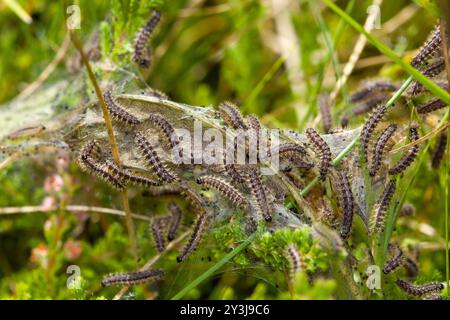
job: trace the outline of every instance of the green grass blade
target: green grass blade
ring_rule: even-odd
[[[330,0],[322,0],[326,5],[343,19],[351,26],[357,31],[365,36],[370,43],[374,46],[383,54],[388,57],[397,64],[405,71],[412,76],[432,93],[450,106],[450,95],[431,80],[423,75],[422,73],[404,61],[397,54],[375,37],[369,33],[356,21],[341,9],[337,6]]]
[[[24,22],[27,24],[31,24],[33,20],[32,19],[30,15],[26,12],[16,0],[3,0],[6,5],[7,6]]]
[[[238,254],[252,242],[256,236],[257,232],[255,232],[237,247],[230,252],[226,255],[218,262],[213,266],[197,278],[190,283],[180,291],[176,295],[171,298],[171,300],[179,300],[191,290],[196,287],[201,283],[208,278],[215,272],[218,270],[225,264]]]

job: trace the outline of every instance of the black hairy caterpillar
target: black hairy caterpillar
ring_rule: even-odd
[[[216,189],[234,204],[242,208],[247,208],[248,204],[247,200],[241,193],[241,192],[227,182],[219,178],[210,175],[208,176],[202,176],[197,179],[197,183]]]
[[[186,260],[188,256],[194,252],[198,246],[206,229],[209,218],[208,214],[204,213],[198,217],[198,218],[195,225],[194,230],[188,242],[185,246],[180,254],[177,258],[177,262],[181,262]]]
[[[442,40],[440,29],[440,25],[438,23],[434,29],[431,33],[428,39],[423,46],[420,51],[415,55],[411,61],[411,65],[416,68],[418,68],[422,66],[426,60],[430,58],[435,52],[441,49],[440,47]]]
[[[384,190],[377,203],[377,206],[375,210],[375,221],[374,230],[379,233],[381,232],[384,227],[384,223],[386,214],[390,204],[392,198],[395,192],[396,186],[396,180],[390,180]]]
[[[271,208],[267,199],[264,188],[259,174],[256,168],[249,167],[245,173],[247,186],[250,190],[253,197],[255,201],[256,209],[268,223],[272,220],[271,212]]]
[[[287,247],[288,259],[290,263],[290,268],[291,276],[294,277],[298,272],[302,270],[304,266],[304,262],[302,257],[299,255],[298,251],[294,245],[292,244],[291,244]]]
[[[302,146],[297,143],[289,142],[284,142],[274,148],[275,150],[272,151],[272,154],[278,154],[281,159],[290,158],[302,158],[306,155],[306,151],[305,150]]]
[[[418,275],[419,271],[419,269],[415,261],[414,261],[410,258],[406,257],[404,261],[403,262],[403,266],[405,269],[408,277],[413,278],[414,278]]]
[[[323,95],[319,97],[319,109],[321,114],[324,131],[325,133],[329,133],[329,132],[332,127],[332,120],[331,111],[329,103],[329,96],[327,95]]]
[[[393,175],[402,173],[404,171],[410,166],[417,156],[419,149],[419,144],[415,144],[417,145],[412,146],[408,153],[401,158],[394,167],[389,170],[389,174]],[[411,143],[412,142],[416,141],[420,138],[419,137],[418,131],[416,126],[412,126],[410,129],[409,135]]]
[[[231,179],[233,183],[244,183],[245,181],[245,179],[239,171],[237,165],[233,164],[226,164],[225,166],[225,170],[227,174]]]
[[[441,162],[444,157],[447,145],[447,141],[448,137],[447,135],[447,131],[445,131],[440,134],[434,148],[433,153],[431,157],[431,167],[436,170],[439,166]]]
[[[419,114],[424,114],[432,112],[443,108],[447,106],[447,104],[443,101],[439,99],[434,99],[424,104],[417,106],[416,109]]]
[[[350,102],[354,103],[363,100],[367,98],[371,95],[375,93],[388,92],[393,92],[397,90],[397,86],[396,86],[389,82],[385,81],[381,81],[373,83],[369,84],[365,84],[367,85],[361,89],[350,96]]]
[[[383,158],[385,148],[389,140],[395,132],[397,129],[397,125],[393,124],[390,124],[382,133],[379,137],[375,145],[372,159],[372,163],[369,172],[370,176],[374,177],[376,174],[380,166],[382,158]]]
[[[131,183],[136,185],[140,185],[146,187],[158,186],[160,185],[160,181],[149,179],[149,178],[133,174],[130,173],[120,168],[113,162],[107,159],[105,163],[106,168],[116,177],[122,181],[130,182]]]
[[[393,246],[395,253],[391,259],[385,263],[384,267],[383,268],[383,272],[384,274],[388,274],[392,272],[402,265],[405,259],[402,251],[401,248],[396,245],[397,246]]]
[[[343,217],[341,227],[340,234],[343,239],[347,238],[351,230],[354,212],[354,199],[349,180],[345,172],[339,170],[336,174],[336,179],[335,179],[339,193],[339,202],[341,209],[343,213]]]
[[[170,241],[174,240],[176,234],[181,226],[182,214],[180,207],[175,204],[175,203],[171,202],[167,205],[171,213],[170,222],[167,235],[167,239]]]
[[[101,284],[103,287],[114,286],[127,286],[146,283],[152,280],[160,280],[164,275],[164,271],[157,269],[150,269],[150,270],[130,272],[131,273],[124,273],[114,274],[107,277],[102,280]]]
[[[219,112],[221,117],[227,125],[235,129],[239,129],[246,130],[248,128],[240,111],[236,105],[228,101],[224,101],[226,102],[222,102],[219,106]]]
[[[179,143],[178,137],[176,137],[174,128],[173,127],[167,119],[163,116],[160,114],[154,113],[149,115],[147,119],[159,127],[166,137],[169,143],[172,148],[176,148]]]
[[[202,214],[206,214],[205,208],[206,204],[202,197],[195,191],[191,188],[187,186],[181,185],[182,189],[181,194],[186,197],[186,199],[192,207]]]
[[[120,122],[130,125],[137,125],[141,123],[141,121],[136,117],[128,112],[124,109],[118,105],[113,96],[111,90],[107,90],[104,94],[103,98],[104,98],[105,103],[109,112],[114,119]]]
[[[79,163],[82,168],[87,170],[95,175],[108,184],[115,188],[119,190],[123,190],[125,186],[122,181],[107,171],[105,164],[101,164],[96,161],[92,156],[92,152],[99,147],[96,141],[89,141],[82,150],[79,159]]]
[[[403,291],[410,295],[419,296],[425,295],[426,294],[440,291],[444,288],[443,284],[436,282],[420,285],[414,285],[410,283],[400,279],[399,278],[396,282],[397,286]]]
[[[149,141],[145,137],[142,133],[138,132],[135,137],[135,141],[138,146],[141,152],[147,161],[149,166],[153,169],[154,173],[163,181],[168,182],[178,181],[177,175],[167,168],[165,164],[163,164],[155,150]]]
[[[251,115],[247,116],[246,121],[250,131],[250,137],[249,144],[254,143],[252,144],[256,144],[256,149],[258,160],[260,157],[260,153],[259,155],[260,150],[261,136],[262,132],[261,123],[260,123],[258,118],[254,115]]]
[[[445,70],[445,60],[443,57],[439,57],[435,62],[422,72],[423,75],[429,78],[432,78],[438,75]],[[417,81],[414,81],[410,90],[411,95],[415,96],[421,92],[423,87],[421,83]]]
[[[318,152],[320,159],[320,164],[319,168],[320,174],[320,180],[324,180],[326,176],[331,165],[332,156],[330,148],[326,142],[322,138],[313,128],[306,129],[306,134],[308,139],[315,147]]]
[[[145,25],[138,33],[135,39],[134,44],[134,49],[132,57],[132,61],[144,68],[148,68],[151,63],[151,57],[147,47],[151,35],[156,27],[160,21],[161,17],[161,11],[154,11],[148,21]]]
[[[380,105],[380,106],[376,108],[369,118],[365,123],[361,131],[360,140],[363,153],[365,159],[367,159],[367,147],[372,134],[375,129],[384,116],[387,110],[387,106],[385,105]]]
[[[165,247],[166,247],[164,238],[163,233],[163,224],[165,224],[166,220],[165,218],[157,218],[151,223],[150,227],[154,242],[156,248],[158,252],[162,252],[165,251]]]
[[[389,96],[385,94],[382,94],[370,99],[363,103],[355,107],[352,111],[354,116],[358,116],[370,111],[378,105],[383,102],[389,98]]]

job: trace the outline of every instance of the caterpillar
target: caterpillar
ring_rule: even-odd
[[[299,254],[296,248],[293,244],[291,244],[287,247],[288,259],[290,263],[290,268],[291,276],[294,277],[298,272],[302,270],[304,266],[304,262],[302,257]]]
[[[267,200],[264,188],[258,172],[255,168],[248,168],[246,175],[246,182],[247,186],[250,190],[253,197],[255,201],[256,208],[259,214],[268,222],[272,221],[271,209]]]
[[[119,190],[123,190],[125,186],[122,181],[114,176],[110,173],[108,171],[104,164],[99,164],[91,155],[94,150],[99,148],[99,147],[96,141],[91,141],[86,144],[81,153],[79,159],[79,163],[82,168],[88,170],[99,178],[113,187]]]
[[[397,286],[403,291],[410,295],[419,296],[425,295],[426,294],[440,291],[444,288],[443,284],[436,282],[432,282],[427,284],[421,285],[414,285],[410,283],[400,279],[399,278],[396,282]]]
[[[260,150],[261,136],[262,130],[261,125],[258,119],[255,115],[249,115],[246,119],[251,134],[249,143],[256,143],[256,149],[258,160],[260,157],[260,153],[259,155]]]
[[[318,152],[320,157],[320,164],[319,168],[320,174],[320,180],[324,180],[326,176],[331,165],[331,160],[332,156],[331,151],[329,146],[313,128],[306,129],[306,134],[309,141],[314,145]]]
[[[448,140],[447,132],[445,131],[440,134],[434,148],[433,153],[431,157],[431,166],[433,169],[437,169],[440,165],[441,162],[444,157],[447,145],[447,138]]]
[[[419,114],[424,114],[432,112],[443,108],[447,106],[447,104],[441,100],[439,99],[434,99],[424,104],[417,106],[416,109]]]
[[[182,213],[180,207],[175,204],[176,203],[170,202],[168,205],[169,211],[170,209],[171,215],[170,222],[167,235],[167,240],[172,241],[173,240],[180,227],[182,218]]]
[[[319,97],[319,112],[320,110],[323,126],[323,128],[325,133],[329,133],[329,132],[332,127],[332,119],[330,107],[329,102],[329,96],[327,95],[323,95]]]
[[[148,162],[149,165],[160,179],[166,182],[171,182],[179,180],[176,174],[170,171],[161,161],[158,155],[155,150],[150,143],[145,137],[142,133],[138,132],[135,137],[135,141],[143,155]]]
[[[301,158],[306,155],[306,152],[304,148],[297,143],[288,142],[284,142],[276,147],[274,151],[272,153],[276,154],[277,152],[279,156],[279,157],[283,159],[289,157],[295,158],[297,157]]]
[[[105,162],[106,168],[116,177],[122,181],[127,181],[133,184],[137,185],[141,185],[145,187],[159,186],[160,182],[155,180],[149,179],[149,178],[133,174],[130,173],[120,168],[114,163],[111,161],[107,159]]]
[[[417,144],[413,146],[412,146],[408,153],[401,158],[394,167],[389,170],[389,174],[393,175],[402,173],[404,171],[410,166],[417,156],[419,149],[419,145]],[[409,133],[410,141],[413,142],[419,139],[419,136],[418,131],[416,126],[412,126]]]
[[[382,94],[371,99],[362,104],[355,107],[352,111],[354,116],[358,116],[370,111],[378,105],[383,102],[389,98],[389,96],[385,94]]]
[[[371,166],[369,172],[370,176],[374,177],[379,169],[384,152],[386,146],[389,140],[395,132],[397,129],[397,125],[393,124],[390,124],[382,133],[379,137],[375,145],[374,149],[374,153]]]
[[[226,172],[228,176],[232,179],[232,182],[244,183],[245,182],[245,178],[242,176],[237,167],[235,164],[226,164],[225,167]]]
[[[435,61],[435,62],[422,72],[423,75],[429,78],[432,78],[436,76],[445,70],[445,60],[442,56]],[[414,81],[410,90],[412,96],[416,95],[421,92],[423,87],[421,83],[417,81]]]
[[[165,224],[166,220],[166,218],[157,218],[151,223],[150,227],[154,242],[156,248],[158,252],[162,252],[165,251],[166,246],[163,234],[163,224]]]
[[[339,193],[339,201],[341,208],[343,212],[343,217],[341,227],[340,234],[343,239],[347,238],[351,230],[354,212],[354,199],[350,184],[347,175],[342,171],[337,171],[337,182]]]
[[[367,159],[367,147],[372,134],[375,129],[384,116],[387,110],[387,106],[383,104],[377,107],[366,122],[365,123],[361,131],[360,137],[361,145],[363,153],[364,158]]]
[[[238,129],[247,130],[247,126],[241,113],[236,105],[228,101],[224,101],[226,102],[222,102],[219,106],[219,112],[221,117],[227,125],[235,129]]]
[[[375,229],[377,232],[381,232],[384,226],[385,216],[389,207],[390,203],[391,200],[395,192],[396,186],[396,181],[394,180],[390,180],[384,190],[377,203],[377,206],[375,210]]]
[[[198,193],[188,186],[181,185],[181,190],[182,188],[181,194],[186,197],[187,200],[192,207],[200,212],[204,213],[206,204],[202,197]]]
[[[153,113],[149,115],[147,119],[159,127],[166,137],[169,143],[172,148],[176,148],[179,143],[178,137],[176,137],[174,128],[173,127],[170,123],[170,122],[166,120],[166,118],[161,115],[162,114]]]
[[[411,259],[407,257],[406,257],[403,263],[403,267],[406,269],[407,275],[407,276],[411,278],[415,278],[417,275],[419,271],[417,264]]]
[[[248,205],[246,198],[242,195],[240,191],[225,181],[219,178],[209,175],[207,176],[202,176],[197,179],[197,183],[216,189],[232,202],[235,205],[242,208],[246,208]]]
[[[117,104],[112,94],[111,90],[107,90],[104,94],[103,97],[108,110],[112,117],[116,120],[123,123],[130,125],[137,125],[141,123],[141,121],[136,117],[128,112]]]
[[[428,39],[423,46],[419,52],[415,55],[411,61],[411,65],[416,68],[418,68],[429,58],[437,51],[439,51],[442,40],[439,23],[437,24]]]
[[[200,242],[207,225],[209,218],[207,213],[204,213],[199,216],[195,225],[194,230],[188,242],[181,252],[179,256],[177,256],[177,262],[181,262],[186,260],[189,255],[194,251],[195,251],[197,247]]]
[[[291,156],[288,160],[290,164],[297,168],[308,170],[312,169],[314,166],[314,164],[307,162],[297,158],[298,157],[293,157]]]
[[[398,246],[394,246],[395,251],[395,255],[388,261],[385,264],[383,268],[383,272],[384,274],[388,274],[392,272],[400,266],[402,265],[405,259],[404,258],[403,251]]]
[[[151,35],[156,27],[160,21],[161,17],[161,11],[154,11],[148,21],[144,26],[138,33],[135,39],[134,44],[134,49],[132,57],[132,61],[144,68],[148,68],[151,63],[151,58],[147,49],[147,46]]]
[[[397,90],[397,86],[396,86],[391,83],[387,81],[379,81],[381,82],[377,82],[369,84],[368,84],[363,88],[356,92],[350,96],[350,102],[354,103],[363,100],[367,98],[371,95],[375,93],[386,92],[393,92]]]
[[[114,286],[127,286],[146,283],[152,280],[160,280],[164,276],[164,272],[159,269],[151,269],[143,271],[137,271],[128,273],[124,273],[114,274],[109,276],[105,278],[100,282],[103,287]]]

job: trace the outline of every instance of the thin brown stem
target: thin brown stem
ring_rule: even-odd
[[[114,160],[117,165],[121,166],[121,160],[116,140],[114,133],[111,119],[105,102],[103,98],[103,94],[91,67],[88,59],[84,53],[81,42],[80,41],[74,32],[70,32],[71,40],[79,52],[88,73],[88,75],[93,85],[100,105],[102,109],[103,116],[107,130]],[[135,232],[130,210],[126,188],[121,193],[121,197],[125,214],[126,222],[132,253],[136,259],[136,247],[137,249]]]

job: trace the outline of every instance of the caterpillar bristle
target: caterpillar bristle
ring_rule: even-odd
[[[214,188],[222,194],[234,204],[239,207],[243,208],[247,208],[248,204],[247,199],[243,196],[241,192],[227,182],[219,178],[213,176],[207,175],[209,176],[201,176],[197,179],[197,183],[210,187]]]
[[[153,280],[159,280],[163,278],[164,274],[163,270],[155,269],[150,269],[150,270],[130,272],[131,273],[120,273],[111,275],[105,278],[101,282],[102,287],[114,286],[129,286],[133,285],[146,283]]]
[[[151,55],[149,50],[147,46],[151,36],[160,21],[161,17],[161,11],[154,11],[150,18],[144,26],[140,30],[135,38],[133,50],[132,61],[144,68],[150,67],[151,63]]]
[[[320,180],[324,180],[326,176],[331,165],[332,156],[330,148],[326,142],[322,138],[313,128],[307,128],[306,131],[306,135],[308,139],[315,147],[319,155],[320,159],[319,172],[320,170]]]
[[[195,225],[194,230],[188,242],[182,250],[179,256],[177,256],[177,262],[181,262],[185,261],[188,257],[190,255],[195,251],[199,244],[202,238],[208,223],[209,217],[207,213],[202,213],[198,218]]]
[[[448,138],[447,131],[445,131],[440,134],[436,143],[434,147],[433,153],[431,157],[431,167],[434,169],[440,168],[439,167],[441,163],[444,158],[447,146],[447,140]]]
[[[120,106],[118,104],[112,95],[112,94],[111,90],[107,90],[104,94],[104,96],[103,97],[108,110],[113,119],[114,119],[118,121],[132,126],[140,124],[141,122],[138,118],[131,114],[123,108]]]
[[[155,174],[163,181],[168,182],[172,182],[180,180],[175,173],[168,169],[166,165],[162,162],[157,153],[149,141],[145,137],[142,133],[138,132],[135,137],[135,141],[139,148],[142,154],[146,159],[148,164],[152,169]]]
[[[229,126],[235,129],[238,129],[247,130],[248,128],[240,111],[236,105],[228,101],[224,101],[226,102],[222,102],[219,106],[219,112],[224,122]]]
[[[412,146],[410,150],[400,159],[394,167],[389,170],[389,175],[394,175],[399,174],[405,171],[413,162],[416,158],[419,150],[419,144],[415,144],[417,145]],[[413,126],[410,129],[409,135],[411,143],[412,142],[417,141],[419,138],[417,127]]]
[[[388,142],[391,138],[397,129],[397,125],[393,124],[390,124],[382,133],[379,137],[376,143],[374,148],[371,166],[369,172],[370,176],[373,177],[377,174],[379,168],[383,157],[386,146]]]
[[[182,216],[182,212],[179,206],[172,202],[168,203],[168,207],[171,213],[170,222],[168,230],[167,237],[168,241],[170,241],[174,240],[177,233],[181,225]]]

